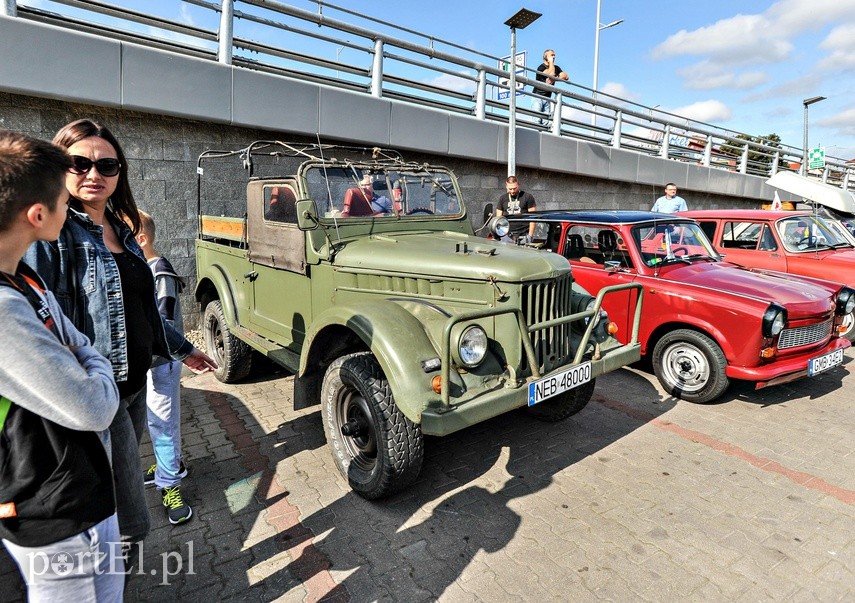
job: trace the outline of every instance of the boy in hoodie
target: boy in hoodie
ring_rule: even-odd
[[[181,435],[180,394],[181,362],[155,357],[148,375],[147,388],[147,422],[151,438],[156,462],[145,471],[144,480],[146,484],[154,484],[160,491],[170,524],[176,525],[191,520],[192,508],[184,502],[180,490],[181,480],[189,474],[181,455]],[[184,287],[184,282],[177,274],[168,259],[159,255],[155,248],[156,226],[150,214],[140,210],[140,229],[136,239],[154,276],[158,309],[165,322],[169,323],[183,335],[183,321],[179,296]]]
[[[3,355],[0,371],[0,537],[25,578],[30,601],[122,601],[124,574],[110,460],[109,426],[120,402],[110,362],[99,354],[63,314],[57,302],[33,270],[20,261],[32,242],[56,240],[65,221],[68,198],[64,175],[72,165],[71,158],[57,146],[6,130],[0,130],[0,314],[4,319],[0,342]]]

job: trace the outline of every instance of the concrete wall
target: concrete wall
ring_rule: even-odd
[[[453,169],[460,179],[472,223],[479,227],[484,204],[495,201],[502,192],[507,160],[507,126],[263,73],[259,73],[17,19],[0,17],[0,126],[48,139],[66,122],[88,116],[106,124],[119,139],[129,160],[131,185],[139,206],[152,214],[159,225],[159,248],[183,275],[195,276],[193,241],[196,231],[195,171],[198,154],[207,149],[237,149],[259,139],[343,141],[397,148],[408,158],[443,164]],[[517,132],[517,173],[525,189],[534,194],[540,209],[575,208],[648,209],[668,181],[674,181],[691,208],[752,206],[774,194],[761,178],[656,158],[518,127]],[[97,70],[72,68],[49,49],[58,49],[66,56],[97,57]],[[187,298],[184,303],[189,325],[196,325],[199,310]]]

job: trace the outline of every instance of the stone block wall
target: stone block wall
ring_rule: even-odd
[[[0,127],[50,140],[58,129],[72,120],[89,117],[109,127],[122,145],[129,162],[130,184],[138,206],[152,215],[158,225],[157,246],[159,252],[170,259],[178,272],[186,278],[188,285],[182,301],[187,329],[197,328],[201,312],[193,298],[195,283],[195,260],[194,243],[197,227],[196,170],[198,155],[209,149],[234,150],[260,139],[307,141],[305,137],[293,136],[282,132],[245,128],[145,113],[0,92]],[[664,187],[606,180],[555,171],[536,170],[519,165],[517,172],[523,187],[534,195],[539,209],[649,209]],[[481,226],[484,207],[488,203],[495,203],[503,191],[507,165],[436,155],[405,153],[406,158],[441,164],[452,169],[458,176],[471,222],[477,228]],[[760,206],[757,201],[681,189],[680,193],[692,208]],[[231,199],[244,198],[246,175],[236,175],[233,188],[227,186],[222,193],[224,205]]]

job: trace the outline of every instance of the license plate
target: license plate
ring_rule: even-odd
[[[529,386],[528,406],[532,406],[538,403],[590,381],[592,377],[592,373],[591,362],[587,362],[568,369],[560,373],[532,382]]]
[[[839,349],[824,355],[810,359],[808,367],[809,376],[812,376],[841,364],[843,360],[843,349]]]

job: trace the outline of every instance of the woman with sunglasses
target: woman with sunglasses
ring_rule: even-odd
[[[151,365],[152,354],[181,360],[194,371],[201,372],[216,368],[216,363],[161,320],[156,304],[152,274],[134,237],[140,226],[140,216],[129,185],[127,161],[119,143],[107,128],[91,120],[81,119],[68,124],[58,131],[52,142],[66,149],[74,162],[66,175],[66,187],[71,195],[68,214],[58,242],[38,242],[29,249],[24,259],[41,275],[77,328],[88,336],[97,350],[110,360],[121,399],[118,411],[110,427],[119,526],[129,568],[135,563],[140,547],[135,545],[144,539],[150,528],[139,455],[139,444],[146,417],[146,375]]]

